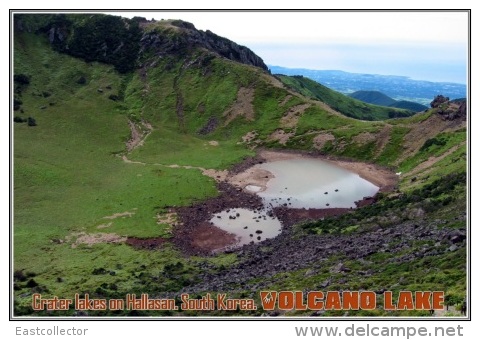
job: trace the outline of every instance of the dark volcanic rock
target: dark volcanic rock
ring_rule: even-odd
[[[160,57],[169,56],[184,58],[198,49],[205,49],[221,57],[268,71],[268,68],[261,58],[249,49],[225,38],[219,36],[210,31],[197,30],[193,24],[179,20],[149,21],[144,18],[136,17],[130,19],[117,16],[98,14],[37,14],[34,21],[28,14],[19,14],[14,17],[16,31],[21,31],[25,30],[43,34],[57,52],[66,53],[89,62],[96,61],[114,65],[119,72],[124,73],[132,71],[147,62],[152,67],[152,56]],[[202,66],[206,66],[216,56],[212,54],[198,61]]]
[[[450,102],[449,101],[449,97],[445,97],[442,95],[437,95],[434,99],[430,104],[431,107],[434,108],[440,107],[442,104]]]
[[[303,269],[310,274],[323,260],[336,256],[343,256],[344,260],[330,267],[330,272],[345,275],[356,274],[368,277],[375,274],[369,270],[361,271],[348,268],[344,265],[344,261],[353,260],[364,263],[369,263],[367,257],[385,250],[386,245],[391,256],[386,262],[399,264],[439,254],[438,248],[426,246],[410,251],[412,242],[424,241],[426,244],[443,240],[457,241],[459,236],[465,233],[465,229],[453,230],[445,228],[437,228],[433,223],[414,223],[407,221],[390,227],[387,229],[379,228],[366,233],[338,234],[305,234],[300,237],[295,237],[295,230],[290,227],[285,227],[281,234],[274,238],[265,240],[261,243],[246,245],[239,249],[231,251],[238,256],[238,264],[224,270],[220,273],[207,273],[201,274],[197,283],[184,288],[180,292],[197,292],[218,290],[224,292],[235,291],[239,285],[246,289],[260,290],[269,286],[274,278],[278,277],[279,273]],[[318,289],[327,289],[331,285],[339,282],[330,278],[318,283]],[[445,252],[453,252],[465,247],[465,241],[447,247]],[[262,277],[253,289],[249,283],[252,279]]]
[[[217,117],[211,116],[207,122],[198,132],[199,134],[204,135],[208,134],[214,131],[218,125],[219,123],[219,121]]]
[[[441,95],[435,97],[431,103],[431,107],[436,109],[436,113],[444,120],[451,121],[459,119],[462,120],[466,120],[467,111],[466,102],[465,100],[459,100],[449,101],[449,98]]]
[[[206,32],[196,29],[193,24],[179,20],[173,20],[171,25],[179,29],[171,30],[166,29],[164,33],[155,30],[144,33],[141,39],[141,52],[148,53],[153,52],[159,56],[166,55],[183,55],[194,48],[204,48],[228,59],[267,70],[268,68],[261,58],[254,53],[249,49],[225,38],[219,36],[208,30]],[[177,34],[171,32],[175,30]]]

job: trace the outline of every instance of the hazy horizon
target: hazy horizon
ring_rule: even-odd
[[[466,85],[466,82],[454,81],[434,80],[419,78],[412,77],[408,75],[403,74],[383,73],[366,72],[360,71],[350,71],[343,69],[339,69],[327,68],[323,69],[316,68],[312,68],[301,66],[300,67],[292,66],[277,65],[266,63],[269,68],[274,67],[278,67],[290,69],[303,69],[315,71],[330,71],[343,72],[353,74],[357,74],[361,75],[365,74],[370,75],[374,75],[390,77],[402,77],[407,78],[411,80],[418,81],[424,81],[436,83],[448,83],[455,84]]]
[[[462,56],[449,54],[447,59],[438,57],[444,54],[442,45],[432,45],[428,46],[420,45],[387,46],[369,45],[360,46],[356,45],[298,45],[291,47],[287,45],[271,45],[264,44],[247,46],[262,58],[266,64],[290,68],[302,68],[316,70],[339,70],[351,73],[372,74],[408,77],[415,80],[438,82],[448,82],[466,84],[467,78],[466,60],[462,61]],[[433,64],[430,57],[431,53],[437,55],[437,61]],[[268,62],[273,59],[277,64]],[[350,58],[353,54],[357,58]],[[415,58],[410,57],[415,54]]]

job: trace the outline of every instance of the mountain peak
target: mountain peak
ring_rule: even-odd
[[[394,104],[397,101],[390,97],[379,91],[371,91],[361,90],[351,93],[349,96],[356,99],[372,104],[386,106],[390,106]]]
[[[58,51],[89,61],[97,61],[114,65],[118,71],[125,73],[141,66],[142,61],[153,56],[177,55],[183,55],[199,48],[208,50],[220,56],[234,61],[268,70],[268,68],[261,58],[245,46],[241,46],[230,40],[219,36],[210,31],[197,30],[193,24],[185,21],[176,19],[162,20],[148,20],[142,17],[135,17],[131,19],[111,15],[67,14],[40,14],[33,16],[19,14],[15,16],[15,27],[21,31],[33,31],[47,36],[52,46]]]
[[[219,36],[208,30],[207,31],[197,30],[193,24],[182,20],[168,20],[154,21],[144,25],[144,33],[141,39],[141,51],[152,51],[158,55],[167,54],[182,54],[195,48],[204,48],[221,56],[234,61],[268,70],[268,68],[261,58],[245,46],[241,46],[226,38]]]

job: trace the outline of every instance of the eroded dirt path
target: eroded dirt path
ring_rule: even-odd
[[[217,181],[221,181],[225,180],[228,173],[228,171],[217,170],[213,169],[208,169],[201,167],[192,166],[188,165],[168,164],[154,163],[149,163],[138,161],[134,161],[128,158],[128,154],[132,151],[138,147],[143,146],[146,139],[153,130],[152,125],[142,120],[140,124],[136,124],[131,121],[128,121],[129,126],[131,131],[131,137],[126,143],[127,152],[121,156],[122,160],[126,163],[131,164],[160,166],[165,167],[172,168],[195,169],[199,170],[205,175],[209,177],[213,178]],[[209,145],[213,146],[217,146],[220,144],[216,141],[209,141]]]
[[[461,147],[465,145],[465,142],[462,143],[451,148],[441,155],[437,157],[434,156],[430,157],[425,161],[421,163],[407,173],[405,173],[405,176],[412,176],[423,172],[427,173],[432,170],[431,167],[436,163],[442,160],[446,157],[458,150]]]
[[[127,153],[131,152],[136,148],[143,145],[145,140],[148,136],[153,130],[153,128],[150,123],[142,120],[140,124],[136,124],[130,120],[128,122],[129,128],[130,126],[131,135],[130,139],[126,143]]]
[[[223,113],[223,117],[226,117],[224,127],[228,125],[232,121],[239,116],[243,116],[246,120],[250,121],[254,121],[254,109],[253,105],[254,93],[254,89],[241,87],[238,91],[236,100],[229,109],[228,109]]]
[[[122,160],[126,163],[130,164],[147,165],[159,166],[171,168],[196,169],[201,171],[205,175],[213,178],[218,181],[225,180],[226,176],[228,172],[219,170],[212,169],[208,169],[201,167],[192,166],[188,165],[168,164],[154,163],[149,163],[138,161],[134,161],[128,158],[128,154],[132,151],[138,147],[143,146],[146,139],[153,130],[153,127],[149,123],[142,120],[140,124],[136,124],[131,121],[128,121],[129,126],[131,131],[131,137],[126,143],[127,152],[121,156]],[[220,144],[216,141],[209,141],[209,145],[217,146]]]
[[[413,125],[411,130],[406,134],[403,140],[404,150],[402,154],[395,162],[397,165],[402,163],[408,157],[418,152],[420,148],[424,145],[425,141],[438,135],[439,133],[457,130],[466,126],[466,121],[460,123],[456,120],[444,120],[439,114],[432,114],[432,115],[420,123]]]
[[[382,130],[378,133],[376,135],[377,143],[377,149],[373,158],[375,159],[381,155],[384,149],[388,142],[389,142],[392,130],[392,125],[385,123],[385,125]]]
[[[195,169],[201,171],[203,175],[210,177],[218,181],[224,181],[228,174],[228,170],[222,170],[208,169],[201,167],[186,165],[171,164],[153,163],[149,163],[137,161],[133,161],[128,158],[127,155],[122,155],[122,159],[125,163],[132,164],[136,164],[145,166],[148,165],[165,167],[170,168]]]
[[[316,137],[313,138],[313,147],[318,150],[321,150],[325,146],[327,142],[331,142],[335,141],[335,137],[332,133],[328,132],[321,132],[323,133],[319,133]]]
[[[300,117],[311,104],[300,104],[292,107],[285,112],[283,116],[280,120],[280,128],[276,130],[269,136],[268,141],[276,141],[280,144],[285,145],[291,137],[295,136],[298,123]]]
[[[83,232],[73,233],[66,237],[65,242],[71,243],[71,248],[75,248],[82,244],[89,246],[100,243],[124,243],[127,239],[127,237],[118,235],[114,233],[102,233],[104,232],[90,233],[90,234]]]

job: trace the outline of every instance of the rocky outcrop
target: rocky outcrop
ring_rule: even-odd
[[[442,95],[437,95],[434,99],[430,104],[431,107],[433,108],[437,108],[441,106],[441,105],[449,102],[449,97],[445,97]]]
[[[40,14],[35,17],[19,15],[15,15],[15,29],[21,31],[27,30],[46,35],[52,47],[59,51],[87,61],[97,61],[114,65],[119,72],[123,73],[131,71],[141,66],[142,61],[148,60],[153,56],[161,57],[170,55],[171,56],[185,57],[199,48],[208,50],[220,56],[234,61],[268,70],[263,60],[249,49],[225,38],[219,36],[210,31],[197,30],[193,24],[179,20],[148,21],[144,18],[136,17],[129,19],[116,16],[98,14],[94,15],[74,14]]]
[[[467,115],[466,104],[466,100],[459,100],[449,101],[449,98],[438,94],[430,104],[432,108],[436,109],[436,113],[444,120],[452,121],[459,119],[465,121]]]
[[[53,44],[57,38],[60,42],[62,42],[64,41],[66,32],[65,32],[60,28],[55,27],[51,27],[48,33],[50,43]]]
[[[264,61],[249,49],[225,38],[219,36],[208,30],[206,31],[197,30],[193,24],[179,20],[174,20],[157,29],[144,33],[141,40],[140,54],[149,54],[152,52],[158,56],[171,55],[182,55],[196,48],[204,48],[230,60],[257,67],[268,70]]]

